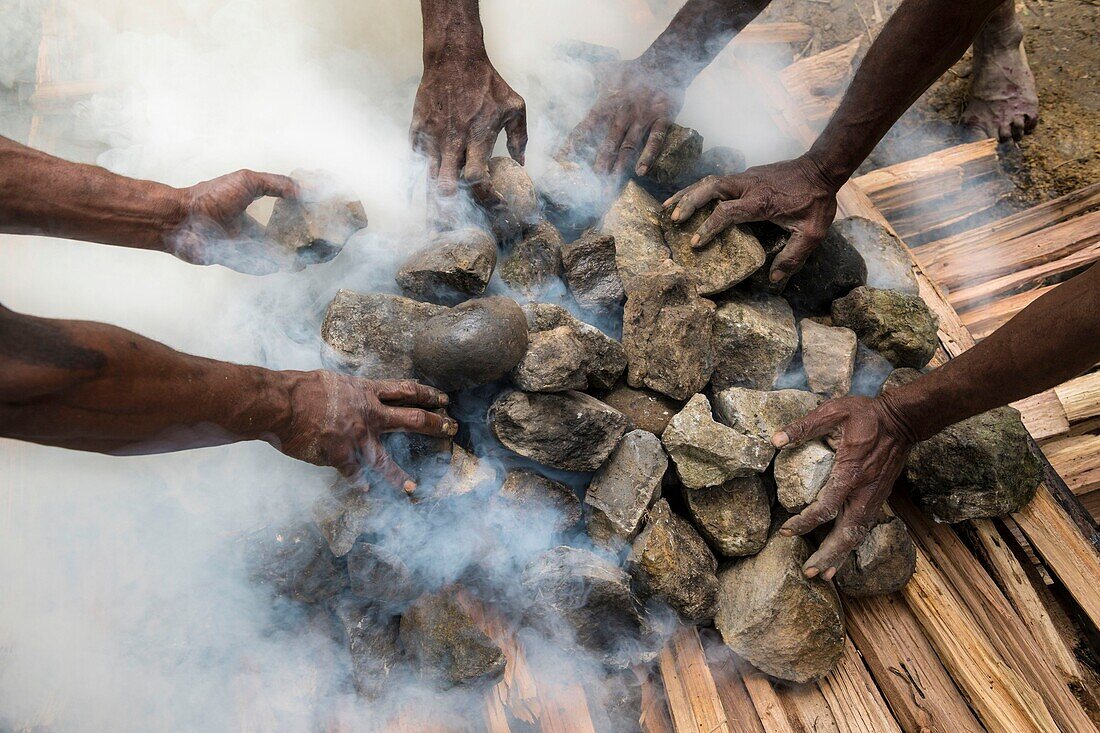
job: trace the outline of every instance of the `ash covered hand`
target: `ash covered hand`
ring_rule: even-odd
[[[773,261],[769,277],[772,282],[784,281],[797,271],[823,239],[836,214],[836,194],[839,186],[824,175],[818,165],[806,155],[796,159],[754,167],[734,176],[709,176],[675,194],[663,203],[665,207],[674,207],[670,218],[678,223],[688,220],[696,210],[713,200],[721,201],[692,239],[692,246],[703,247],[720,232],[732,225],[756,221],[770,221],[792,233],[789,240]]]
[[[772,439],[777,448],[788,448],[828,435],[837,451],[830,477],[815,499],[799,514],[789,519],[779,531],[784,535],[803,535],[831,520],[836,521],[816,552],[802,566],[807,577],[821,576],[830,581],[850,552],[859,546],[876,522],[882,508],[903,468],[910,450],[916,441],[912,430],[891,405],[888,397],[881,396],[877,398],[847,397],[826,402],[805,417],[781,429]]]

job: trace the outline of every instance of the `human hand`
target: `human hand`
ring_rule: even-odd
[[[733,224],[767,220],[789,231],[792,235],[772,263],[770,277],[771,282],[780,282],[794,274],[822,241],[836,214],[836,193],[839,187],[822,173],[820,167],[806,156],[795,159],[750,168],[742,173],[730,176],[709,176],[675,194],[663,203],[665,207],[675,206],[671,216],[673,222],[685,222],[698,209],[712,200],[720,200],[714,211],[698,230],[691,243],[695,247],[705,246],[714,236]]]
[[[424,73],[416,95],[409,138],[413,149],[427,156],[429,177],[439,194],[447,197],[457,193],[459,176],[469,184],[476,199],[484,206],[493,207],[503,203],[502,197],[494,190],[489,175],[488,162],[500,131],[505,129],[509,155],[523,165],[527,139],[525,102],[499,75],[483,51],[464,52],[452,49],[433,59],[426,59]]]
[[[590,148],[595,147],[594,170],[600,174],[623,174],[637,160],[634,170],[637,175],[645,175],[649,167],[662,151],[668,130],[682,106],[684,98],[683,84],[661,70],[636,59],[619,64],[601,86],[601,90],[592,109],[570,134],[559,153],[560,158],[581,155]]]
[[[835,518],[834,525],[817,550],[802,566],[806,577],[821,576],[830,581],[850,552],[862,542],[876,522],[881,510],[903,468],[910,450],[916,441],[913,432],[890,402],[887,394],[876,398],[848,397],[827,401],[806,416],[786,426],[772,437],[773,445],[780,449],[802,444],[812,439],[829,435],[836,452],[831,475],[815,500],[799,514],[789,519],[780,529],[782,536],[803,535]]]
[[[411,494],[416,488],[415,482],[387,453],[380,442],[381,434],[389,432],[413,432],[436,437],[452,437],[457,431],[457,422],[429,411],[449,404],[447,395],[436,389],[411,380],[369,380],[321,370],[308,372],[283,372],[288,398],[285,418],[275,432],[275,446],[286,455],[314,464],[335,467],[345,476],[366,486],[370,475],[376,475],[386,482]]]

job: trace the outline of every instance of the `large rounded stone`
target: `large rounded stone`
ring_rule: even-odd
[[[717,552],[726,557],[736,557],[754,554],[764,547],[771,522],[770,501],[759,474],[746,477],[734,479],[720,485],[684,492],[688,510],[699,532]]]
[[[331,350],[325,355],[326,361],[333,366],[376,379],[407,379],[415,376],[411,354],[415,336],[429,319],[445,311],[441,306],[415,301],[405,297],[379,293],[362,294],[341,288],[329,305],[321,329],[321,337]]]
[[[494,157],[489,160],[489,173],[492,184],[497,193],[504,199],[504,205],[515,219],[524,224],[531,224],[538,220],[539,206],[538,199],[533,182],[522,165],[508,157]]]
[[[645,527],[634,541],[628,561],[633,576],[645,596],[657,598],[665,602],[687,620],[702,621],[712,619],[716,610],[718,583],[716,575],[717,561],[705,542],[688,522],[673,513],[664,499],[659,499],[648,512]]]
[[[512,299],[501,297],[491,297],[466,302],[430,318],[417,333],[413,343],[412,358],[416,373],[426,382],[446,391],[463,389],[494,381],[504,376],[520,362],[527,348],[528,328],[523,311]]]
[[[823,241],[810,255],[801,269],[789,278],[783,293],[793,307],[813,315],[827,313],[832,302],[848,294],[852,290],[867,283],[867,266],[858,250],[844,237],[839,235],[831,228]]]
[[[834,222],[830,228],[831,235],[845,239],[860,253],[867,267],[867,285],[876,288],[896,290],[914,296],[920,293],[913,267],[913,262],[904,243],[879,223],[862,217],[848,217]]]
[[[921,298],[896,291],[859,287],[832,304],[832,318],[834,325],[852,329],[863,343],[879,352],[896,366],[922,368],[933,358],[938,344],[938,320]]]
[[[683,403],[660,393],[644,389],[636,389],[626,385],[620,385],[601,398],[604,402],[624,414],[629,420],[631,427],[645,430],[659,436],[663,433],[669,421],[683,407]]]

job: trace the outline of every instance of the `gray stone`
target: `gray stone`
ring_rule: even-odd
[[[625,416],[591,396],[579,392],[545,393],[528,393],[516,390],[506,393],[497,398],[489,409],[488,420],[491,431],[505,447],[538,463],[563,470],[580,471],[594,471],[604,462],[627,429]]]
[[[380,546],[360,538],[346,555],[351,592],[361,600],[382,608],[396,610],[415,599],[419,592],[412,572],[400,557]]]
[[[893,593],[901,590],[914,573],[916,558],[915,546],[903,522],[894,516],[872,528],[868,535],[840,568],[836,577],[837,584],[842,592],[849,596],[862,597]]]
[[[857,336],[851,329],[823,325],[809,319],[802,319],[800,323],[803,365],[810,388],[815,392],[834,398],[847,395],[851,390],[857,350]]]
[[[922,368],[931,360],[938,345],[938,320],[921,298],[890,290],[860,287],[832,304],[832,317],[834,324],[851,328],[863,343],[876,350],[896,366]]]
[[[352,663],[353,680],[358,694],[371,701],[383,695],[392,679],[400,668],[402,657],[398,638],[399,630],[398,619],[381,613],[368,604],[350,599],[338,605],[335,612],[344,633]]]
[[[865,285],[867,278],[866,264],[856,248],[832,228],[819,246],[810,254],[802,268],[789,279],[784,290],[784,295],[793,307],[813,315],[827,313],[832,302],[848,294],[852,289]]]
[[[792,309],[782,298],[765,294],[732,293],[721,302],[715,314],[712,340],[714,355],[713,387],[716,391],[738,386],[761,390],[770,389],[786,370],[797,350],[799,341]]]
[[[366,531],[369,519],[378,509],[378,504],[367,491],[342,479],[338,479],[313,505],[312,512],[314,520],[324,536],[333,555],[341,557],[347,554],[359,536]]]
[[[628,562],[632,575],[645,596],[657,598],[665,602],[686,619],[693,621],[704,621],[713,618],[716,609],[718,588],[716,559],[704,540],[689,523],[672,512],[666,500],[660,498],[648,512],[645,527],[633,542]]]
[[[315,526],[307,522],[290,526],[264,528],[251,537],[248,560],[251,580],[259,586],[268,588],[274,593],[296,601],[312,604],[320,603],[338,595],[347,584],[347,577]]]
[[[809,548],[801,537],[782,537],[775,534],[758,554],[732,562],[719,573],[719,594],[715,624],[727,645],[739,655],[765,673],[784,680],[799,683],[809,682],[825,676],[840,659],[844,646],[843,616],[838,596],[831,583],[820,578],[807,579],[800,568],[809,555]]]
[[[419,302],[400,296],[376,293],[363,294],[341,289],[329,304],[321,329],[322,340],[332,349],[324,355],[331,366],[376,379],[409,379],[415,376],[412,360],[413,341],[416,335],[430,318],[445,311],[443,307]]]
[[[668,466],[668,459],[658,438],[646,430],[635,430],[626,434],[594,476],[587,490],[585,503],[589,510],[588,532],[597,541],[608,542],[614,538],[630,541],[637,535],[647,510],[659,496],[662,480]]]
[[[668,129],[663,148],[646,172],[647,177],[663,185],[672,186],[686,177],[695,169],[701,155],[703,138],[696,130],[673,124]]]
[[[562,272],[561,252],[564,241],[555,226],[542,218],[535,227],[513,246],[501,263],[499,273],[502,281],[519,294],[529,298],[538,297],[554,286]]]
[[[634,288],[634,280],[652,270],[670,257],[670,252],[665,243],[659,215],[660,207],[658,202],[633,181],[628,181],[622,192],[604,216],[600,229],[600,233],[614,237],[618,272],[625,291],[628,297]]]
[[[298,195],[295,199],[277,198],[266,228],[266,236],[282,247],[298,267],[330,260],[338,254],[351,236],[368,225],[367,217],[361,203],[343,197],[332,180],[321,172],[296,170],[292,174],[298,189]]]
[[[494,157],[489,160],[489,172],[491,182],[495,190],[504,200],[504,205],[512,218],[524,225],[534,224],[538,220],[539,204],[534,184],[522,165],[508,157]]]
[[[834,222],[831,229],[834,235],[846,239],[862,256],[867,268],[867,286],[876,288],[894,290],[915,296],[920,293],[911,258],[904,243],[880,224],[862,217],[848,217]]]
[[[628,362],[627,382],[633,387],[647,387],[677,399],[686,399],[704,388],[711,376],[713,365],[711,335],[715,309],[711,301],[698,297],[694,284],[682,268],[667,259],[656,269],[636,279],[634,289],[630,290],[624,311],[623,342]]]
[[[714,407],[718,420],[741,433],[769,441],[779,429],[804,416],[820,405],[823,400],[820,396],[803,390],[789,389],[770,391],[762,391],[736,387],[732,387],[715,394]]]
[[[523,390],[548,392],[569,390],[606,389],[614,385],[626,368],[626,356],[622,345],[595,327],[578,320],[562,307],[553,304],[533,303],[523,307],[530,332],[528,350],[513,373],[513,380]]]
[[[661,219],[667,244],[670,248],[672,259],[684,268],[695,282],[700,295],[712,295],[723,292],[747,278],[764,264],[765,254],[758,240],[747,229],[733,225],[722,231],[703,247],[692,247],[690,240],[714,210],[716,204],[712,203],[699,208],[687,221],[677,224],[672,222],[667,212],[661,212]]]
[[[509,471],[500,489],[500,497],[509,504],[525,512],[553,512],[557,517],[554,528],[558,531],[563,531],[577,525],[582,519],[581,501],[570,487],[528,469],[515,469]]]
[[[574,228],[586,228],[596,223],[607,203],[603,184],[599,176],[588,166],[569,161],[551,161],[538,181],[538,190],[549,211],[553,212],[564,222]]]
[[[561,253],[565,280],[573,296],[582,307],[593,310],[605,310],[617,308],[626,298],[616,262],[615,238],[590,229],[574,242],[563,246]]]
[[[855,395],[872,397],[878,394],[890,374],[894,369],[893,365],[882,355],[862,344],[858,344],[850,394]]]
[[[432,496],[438,498],[464,495],[474,492],[496,483],[498,476],[489,463],[482,463],[476,456],[455,443],[452,447],[452,454],[450,462],[446,470],[433,487]]]
[[[427,383],[447,391],[463,389],[491,382],[503,377],[517,365],[526,351],[528,331],[524,312],[512,299],[501,297],[489,297],[466,302],[442,312],[426,321],[414,337],[411,355],[416,374]]]
[[[776,456],[774,470],[778,501],[784,508],[793,513],[798,513],[814,500],[828,479],[834,463],[834,454],[820,440],[811,440],[800,446],[781,450]]]
[[[714,421],[709,402],[703,394],[696,394],[686,405],[682,411],[672,418],[662,437],[663,444],[676,465],[681,481],[687,489],[698,489],[721,484],[733,478],[742,477],[765,471],[775,452],[770,442],[745,435]]]
[[[733,479],[720,485],[684,492],[688,511],[700,533],[717,553],[727,557],[735,557],[754,554],[762,549],[767,539],[771,520],[770,499],[759,475]]]
[[[625,415],[629,421],[631,427],[648,431],[658,436],[663,433],[669,421],[683,406],[683,402],[653,391],[644,389],[637,389],[621,384],[601,398],[604,402]]]
[[[471,617],[453,598],[454,589],[445,588],[437,592],[424,594],[404,612],[400,622],[400,641],[422,676],[437,681],[445,686],[452,686],[479,682],[489,685],[499,681],[505,669],[505,657],[501,648],[476,625]]]
[[[489,234],[480,229],[469,227],[436,234],[427,246],[411,255],[398,270],[395,280],[405,295],[414,299],[444,305],[453,305],[484,293],[497,262],[497,249],[495,241]]]

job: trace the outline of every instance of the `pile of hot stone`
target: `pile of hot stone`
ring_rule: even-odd
[[[477,387],[491,402],[484,419],[498,444],[476,446],[513,468],[502,478],[458,442],[435,445],[452,456],[427,502],[475,492],[526,507],[555,507],[566,544],[547,551],[521,575],[529,600],[524,621],[537,628],[562,630],[614,670],[652,657],[647,621],[654,608],[667,605],[688,622],[714,625],[734,652],[771,676],[794,682],[811,681],[828,673],[841,655],[845,628],[838,592],[858,596],[897,592],[914,571],[915,549],[903,522],[886,514],[831,582],[801,574],[813,540],[777,535],[778,525],[813,501],[830,473],[834,452],[821,440],[776,453],[769,440],[774,431],[830,398],[915,378],[937,349],[937,320],[923,302],[902,244],[879,225],[857,217],[836,222],[804,268],[778,292],[767,281],[768,264],[784,243],[783,231],[767,226],[732,227],[699,251],[688,242],[712,206],[675,227],[654,198],[705,174],[730,172],[740,157],[725,149],[704,151],[698,132],[676,127],[647,180],[629,180],[601,219],[566,242],[561,233],[579,230],[561,191],[576,195],[567,167],[549,173],[541,190],[509,158],[492,161],[493,182],[525,232],[519,240],[500,242],[481,228],[447,231],[408,259],[395,277],[405,296],[341,291],[329,305],[321,332],[335,367],[375,377],[420,379],[451,392]],[[266,578],[299,601],[331,603],[344,627],[360,690],[370,695],[404,659],[420,675],[446,685],[498,680],[504,663],[502,649],[479,630],[451,587],[424,594],[402,560],[374,545],[360,530],[376,495],[337,491],[317,510],[317,525],[285,535],[272,546],[294,560]],[[955,522],[1014,511],[1031,499],[1040,477],[1017,412],[1003,407],[954,426],[914,449],[904,474],[915,502],[938,521]],[[616,323],[622,318],[621,341],[588,323]],[[584,498],[551,476],[573,478]],[[514,295],[482,297],[489,288]]]

